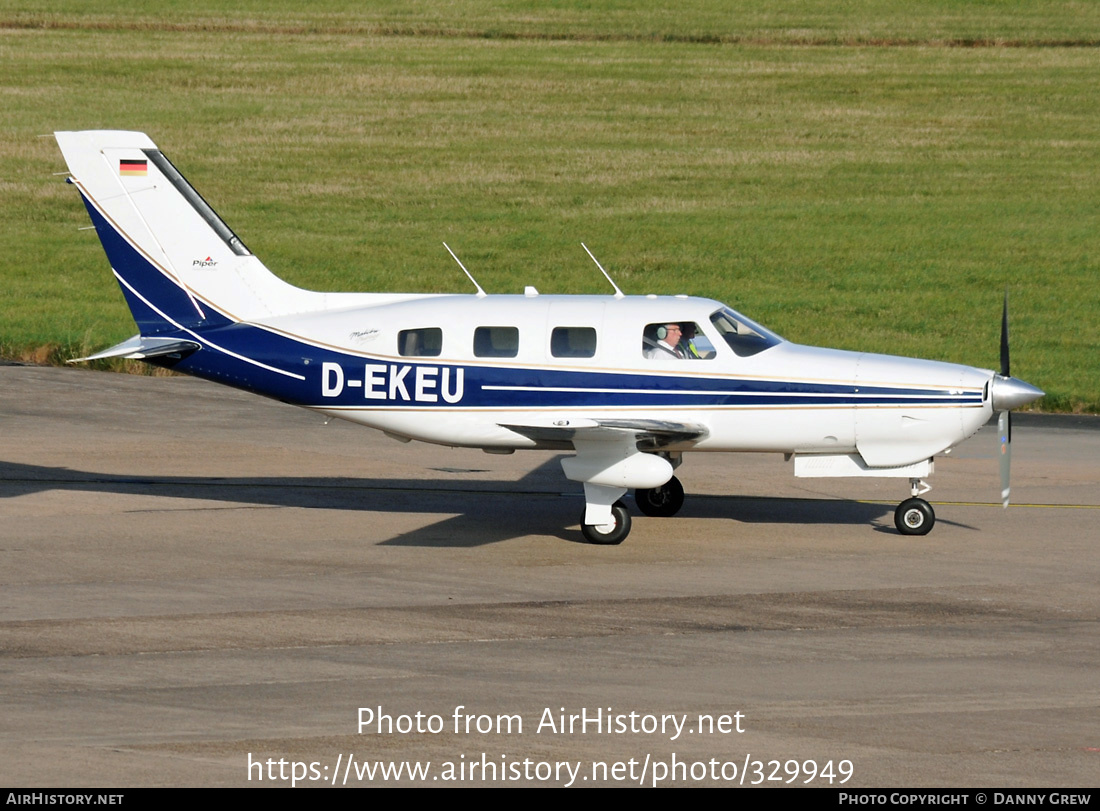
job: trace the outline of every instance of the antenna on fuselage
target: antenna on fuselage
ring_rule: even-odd
[[[477,290],[477,297],[481,298],[487,295],[478,283],[463,264],[449,247],[446,242],[443,242],[444,246],[469,279],[474,285]]]
[[[615,291],[614,298],[619,299],[624,297],[623,293],[615,283],[607,272],[592,253],[582,241],[582,246],[596,265],[601,271],[609,283],[611,284]]]

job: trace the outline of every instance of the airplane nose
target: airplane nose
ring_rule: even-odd
[[[995,412],[1010,411],[1018,408],[1044,396],[1045,392],[1023,381],[1013,377],[1005,377],[1001,375],[993,375],[991,393],[992,407]]]

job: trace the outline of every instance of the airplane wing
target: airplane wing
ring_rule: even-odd
[[[499,425],[538,442],[568,443],[576,447],[578,442],[603,441],[622,441],[632,436],[639,450],[650,451],[685,442],[693,442],[708,436],[709,430],[700,424],[663,420],[641,419],[602,419],[549,417],[544,420],[533,420],[521,424],[511,423]]]

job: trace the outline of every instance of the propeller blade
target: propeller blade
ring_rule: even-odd
[[[1006,287],[1004,298],[1002,318],[1000,346],[1000,374],[1005,377],[1010,377],[1009,329],[1008,324],[1008,291]]]
[[[1009,504],[1010,490],[1011,444],[1011,412],[1003,411],[998,415],[998,433],[1001,445],[1000,452],[1000,464],[1001,493],[1003,507],[1007,509]]]

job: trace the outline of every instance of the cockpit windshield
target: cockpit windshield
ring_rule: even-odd
[[[732,350],[740,357],[749,357],[765,350],[783,341],[781,337],[725,306],[711,315],[711,322]]]

